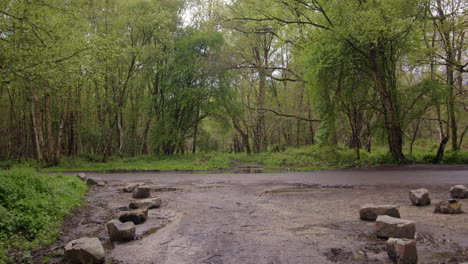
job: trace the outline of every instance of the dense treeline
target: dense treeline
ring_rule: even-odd
[[[169,154],[212,150],[255,153],[281,150],[285,147],[316,144],[345,145],[355,150],[357,160],[363,151],[371,152],[374,146],[387,146],[394,160],[405,161],[404,151],[410,155],[415,144],[437,144],[434,162],[441,162],[446,146],[455,151],[461,148],[468,128],[466,86],[467,56],[466,52],[467,4],[462,0],[305,1],[289,0],[186,1],[180,0],[83,0],[71,1],[55,0],[25,1],[0,0],[0,134],[0,159],[34,158],[50,165],[58,164],[62,156],[84,156],[91,160],[104,161],[115,155],[134,156],[149,154]]]

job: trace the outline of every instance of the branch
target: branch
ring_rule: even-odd
[[[421,117],[422,120],[435,121],[441,122],[443,123],[447,123],[445,120],[441,119],[431,118],[427,118]]]
[[[468,130],[468,126],[467,125],[462,133],[461,132],[459,143],[458,148],[459,150],[461,146],[465,135]]]
[[[293,118],[304,121],[311,122],[321,122],[321,120],[313,119],[306,118],[294,115],[288,114],[286,114],[280,113],[276,111],[271,109],[261,108],[255,108],[247,107],[251,110],[260,111],[265,111],[270,112],[278,116],[286,117],[289,118]]]
[[[236,18],[224,20],[225,22],[236,21],[254,21],[258,22],[269,21],[275,21],[279,22],[283,24],[289,24],[308,25],[312,25],[323,29],[330,30],[328,27],[318,24],[312,22],[304,21],[298,20],[300,21],[289,21],[276,17],[256,18],[242,17],[238,17]]]

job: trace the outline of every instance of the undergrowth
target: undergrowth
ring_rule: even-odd
[[[31,249],[52,244],[56,239],[60,231],[60,226],[65,216],[69,214],[73,208],[81,204],[82,198],[86,192],[87,188],[84,182],[75,177],[71,177],[60,175],[39,174],[31,168],[18,168],[10,170],[0,171],[0,263],[31,263]]]
[[[121,171],[144,170],[212,170],[229,168],[238,163],[258,163],[270,168],[289,168],[301,170],[324,169],[356,167],[374,167],[395,164],[387,149],[383,147],[374,148],[372,152],[360,151],[360,160],[356,160],[356,153],[354,149],[350,149],[344,146],[329,147],[325,146],[312,145],[298,148],[290,148],[248,155],[244,153],[226,153],[219,152],[188,154],[180,154],[168,156],[154,156],[150,155],[133,157],[112,157],[107,163],[100,162],[84,157],[64,158],[58,167],[41,168],[45,171]],[[409,163],[416,163],[429,164],[433,162],[435,155],[435,151],[416,147],[412,154],[405,153]],[[468,150],[452,151],[446,150],[442,164],[468,164]]]

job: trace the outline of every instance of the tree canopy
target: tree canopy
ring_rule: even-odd
[[[203,151],[222,151],[256,153],[314,144],[346,146],[355,150],[357,161],[363,151],[371,152],[374,147],[385,147],[396,162],[405,162],[411,155],[415,144],[433,144],[433,162],[441,162],[447,143],[453,151],[466,148],[465,136],[468,129],[466,81],[467,63],[466,18],[467,2],[460,0],[313,0],[309,1],[287,0],[204,0],[91,0],[63,1],[57,0],[25,1],[0,0],[0,134],[0,160],[34,158],[48,165],[58,165],[63,156],[79,156],[98,161],[106,161],[113,155],[132,156],[151,154],[170,154]]]

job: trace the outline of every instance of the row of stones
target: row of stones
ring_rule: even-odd
[[[106,224],[107,229],[110,240],[124,242],[135,239],[136,229],[135,225],[141,224],[147,220],[148,216],[148,210],[160,207],[161,203],[161,198],[151,198],[151,188],[142,184],[131,184],[124,187],[123,192],[132,192],[132,197],[139,200],[132,201],[128,207],[134,210],[128,211],[120,212],[118,219],[113,219]],[[65,251],[64,260],[74,264],[85,264],[92,263],[97,264],[104,263],[105,259],[105,252],[101,242],[97,237],[82,237],[82,238],[71,241],[65,246]],[[99,179],[88,178],[85,174],[81,173],[76,176],[92,185],[104,186],[105,182]]]
[[[371,204],[366,204],[359,210],[360,219],[370,221],[376,221],[374,233],[377,237],[384,238],[388,238],[387,243],[387,253],[389,257],[394,263],[401,264],[416,264],[418,260],[416,242],[414,239],[416,227],[414,222],[406,219],[400,219],[399,207],[392,205],[384,205],[378,206]],[[461,202],[454,200],[449,200],[437,203],[434,213],[455,214],[461,213]],[[409,197],[413,205],[420,206],[425,206],[431,204],[429,193],[427,189],[422,188],[420,189],[409,191]],[[457,185],[451,188],[450,192],[451,198],[468,198],[468,188],[462,185]]]
[[[439,202],[435,206],[434,213],[451,214],[457,214],[462,213],[461,207],[462,203],[455,199],[451,199]],[[424,188],[419,189],[410,191],[409,197],[413,205],[420,206],[426,206],[431,204],[431,201],[428,190]],[[450,196],[453,198],[457,198],[461,199],[468,198],[468,188],[463,185],[456,185],[450,188]]]

